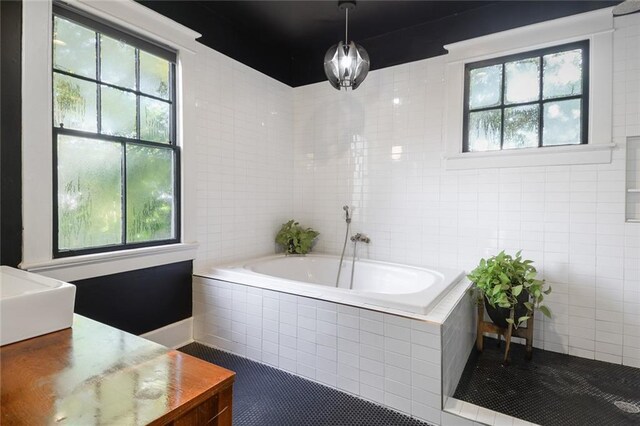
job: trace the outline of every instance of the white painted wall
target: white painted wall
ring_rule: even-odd
[[[625,138],[640,135],[640,14],[616,18],[613,40],[613,79],[612,142],[616,143],[610,164],[445,170],[443,157],[447,152],[446,134],[450,132],[445,121],[446,89],[453,76],[446,73],[446,55],[371,72],[357,92],[339,93],[324,82],[294,89],[294,217],[321,232],[317,250],[339,254],[345,230],[341,205],[354,206],[353,232],[365,232],[373,241],[361,254],[370,258],[412,264],[472,269],[480,258],[504,249],[514,251],[524,248],[524,256],[531,258],[554,289],[548,300],[555,317],[550,321],[537,316],[536,345],[553,351],[640,367],[640,224],[625,224]]]

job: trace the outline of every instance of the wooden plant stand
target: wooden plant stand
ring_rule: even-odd
[[[506,346],[503,364],[508,366],[510,359],[510,351],[511,337],[513,336],[522,338],[526,340],[526,359],[531,361],[533,348],[533,333],[534,315],[532,311],[531,317],[526,321],[526,329],[522,325],[516,329],[511,325],[507,328],[499,327],[492,322],[484,321],[484,299],[477,304],[478,312],[476,347],[479,352],[483,352],[483,333],[492,333],[497,334],[499,339],[505,337]]]

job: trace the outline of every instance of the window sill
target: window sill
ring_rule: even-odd
[[[72,281],[151,267],[195,259],[198,243],[180,243],[175,244],[101,253],[48,260],[43,262],[24,263],[19,266],[25,270],[65,281]]]
[[[487,152],[476,152],[452,154],[444,157],[446,170],[461,170],[491,168],[505,168],[522,167],[568,165],[599,164],[611,163],[612,154],[615,144],[598,144],[533,148]]]

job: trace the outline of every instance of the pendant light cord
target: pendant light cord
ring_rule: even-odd
[[[348,17],[349,7],[345,8],[345,45],[347,45],[349,44],[348,39]]]

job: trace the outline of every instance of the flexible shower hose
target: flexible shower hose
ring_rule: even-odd
[[[349,235],[350,222],[350,218],[348,221],[347,219],[347,224],[344,242],[338,270],[336,282],[336,289],[337,287],[338,289],[341,272],[346,246]]]

